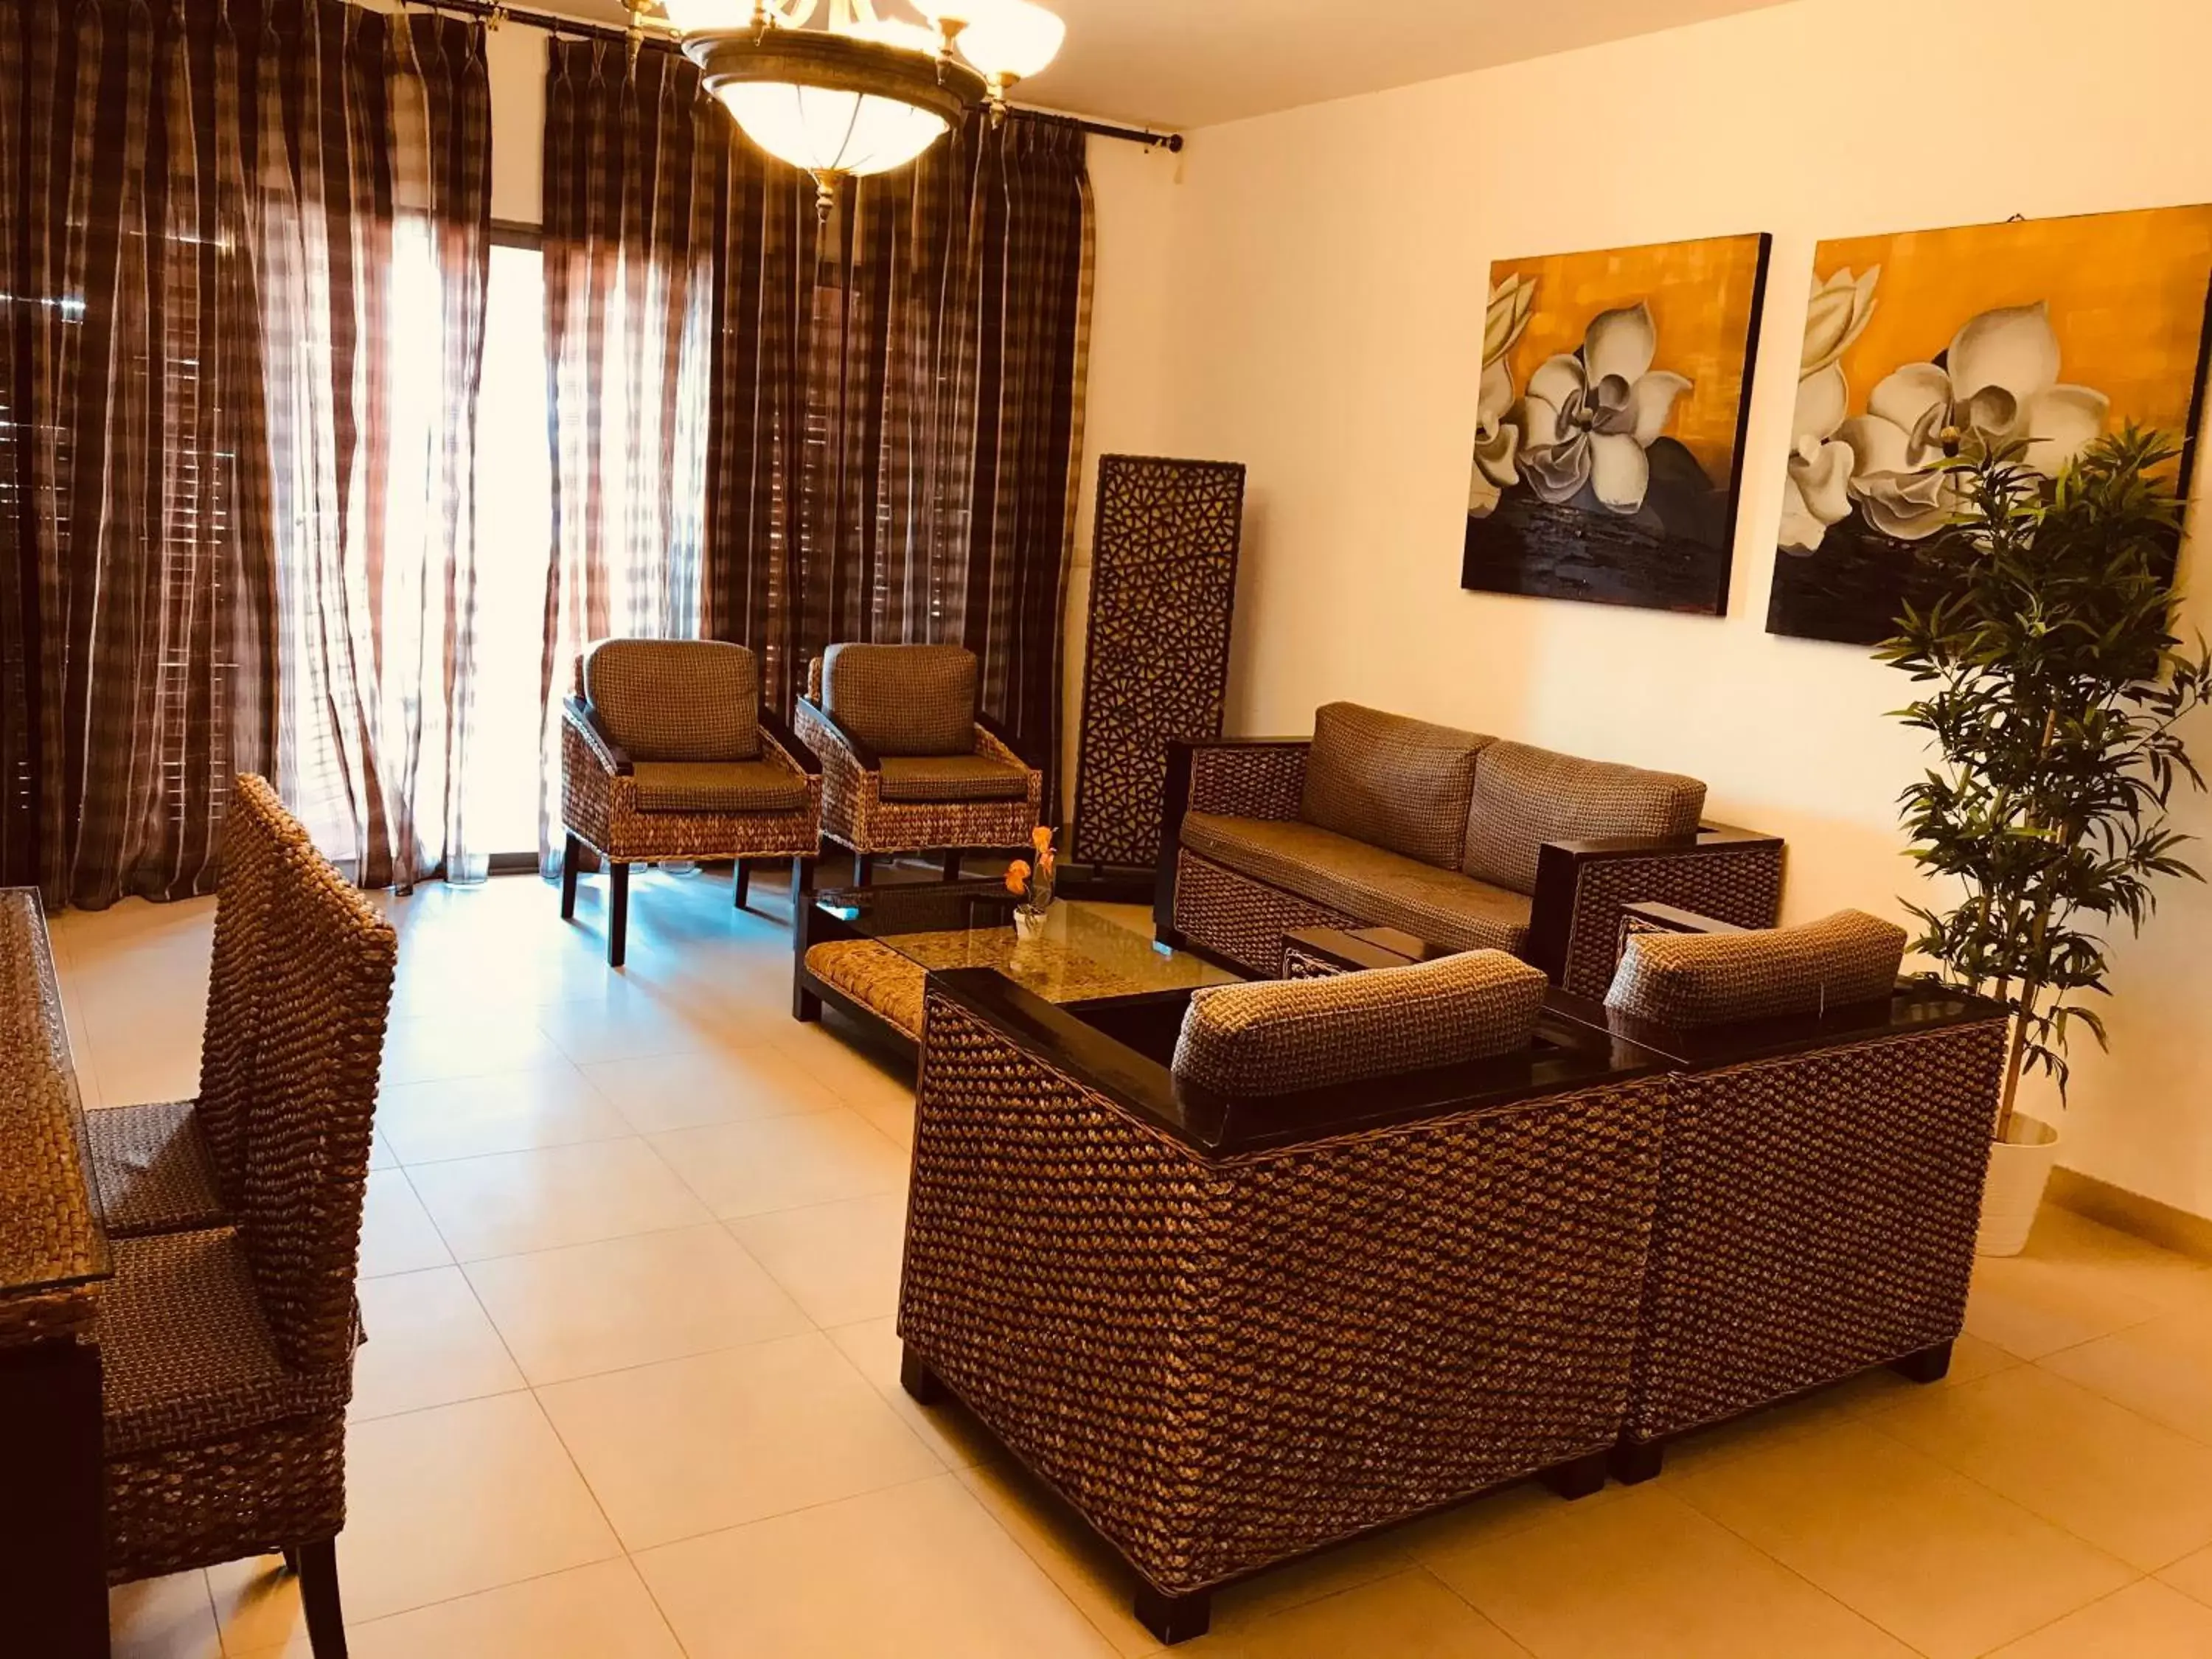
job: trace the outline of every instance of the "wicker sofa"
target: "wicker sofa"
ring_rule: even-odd
[[[1346,703],[1322,708],[1312,739],[1231,739],[1172,745],[1155,910],[1160,936],[1265,978],[1281,973],[1284,938],[1298,928],[1389,926],[1452,950],[1500,948],[1524,958],[1571,992],[1601,998],[1613,973],[1621,904],[1645,899],[1676,903],[1743,927],[1771,927],[1779,912],[1784,848],[1779,839],[1699,821],[1705,790],[1695,779],[1582,759]]]
[[[1136,1614],[1164,1642],[1202,1633],[1214,1588],[1366,1531],[1534,1474],[1570,1497],[1596,1489],[1626,1410],[1668,1079],[1656,1058],[1542,1012],[1543,976],[1498,952],[1339,979],[1243,985],[1054,1006],[983,969],[930,977],[900,1319],[905,1386],[925,1401],[948,1389],[1085,1518],[1137,1575]]]
[[[1923,1382],[1942,1377],[1963,1320],[2008,1022],[2002,1006],[1928,984],[1897,981],[1905,934],[1874,917],[1846,912],[1800,927],[1747,932],[1705,918],[1674,917],[1678,931],[1626,936],[1617,973],[1603,1004],[1554,994],[1553,1012],[1666,1057],[1674,1073],[1635,1375],[1613,1474],[1632,1483],[1657,1474],[1668,1438],[1886,1364]]]

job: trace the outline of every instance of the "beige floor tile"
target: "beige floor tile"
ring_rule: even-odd
[[[2163,1313],[2192,1309],[2212,1320],[2212,1271],[2195,1261],[2048,1205],[2039,1219],[2027,1250],[2017,1256],[1978,1259],[1966,1322],[1970,1332],[2025,1358],[2038,1358],[2140,1324]]]
[[[2048,1369],[2200,1442],[2212,1445],[2212,1310],[2163,1314],[2142,1324],[2054,1354],[2043,1362]]]
[[[808,1318],[764,1269],[720,1224],[710,1224],[471,1263],[465,1272],[507,1346],[534,1386],[799,1334],[809,1328]]]
[[[1415,1568],[1268,1615],[1241,1628],[1218,1626],[1212,1633],[1170,1651],[1195,1659],[1343,1659],[1351,1654],[1390,1656],[1392,1659],[1528,1659],[1528,1651],[1425,1571]]]
[[[1427,1564],[1564,1516],[1571,1504],[1537,1481],[1524,1480],[1397,1529],[1393,1534],[1412,1559]],[[1595,1494],[1571,1502],[1577,1513],[1625,1498],[1638,1489],[1610,1484]]]
[[[366,1184],[360,1273],[362,1279],[418,1271],[452,1263],[453,1257],[404,1170],[395,1169],[369,1173]]]
[[[1872,1424],[2143,1571],[2154,1571],[2212,1541],[2212,1449],[2031,1364],[1960,1388],[1920,1395],[1868,1419]]]
[[[2212,1607],[2212,1547],[2197,1552],[2166,1569],[2158,1575],[2166,1583],[2182,1590],[2209,1607]]]
[[[640,1569],[694,1659],[1078,1659],[1113,1650],[956,1481],[942,1477],[805,1510],[650,1552],[639,1559]]]
[[[520,1389],[525,1381],[459,1268],[445,1267],[362,1281],[358,1289],[363,1326],[369,1338],[356,1356],[352,1416],[358,1420]]]
[[[898,1382],[902,1349],[893,1317],[887,1316],[838,1327],[825,1333],[905,1423],[951,1468],[974,1467],[1006,1455],[994,1439],[956,1400],[924,1407],[908,1395]]]
[[[694,1224],[709,1219],[708,1212],[677,1174],[641,1139],[635,1138],[421,1165],[406,1172],[458,1260],[469,1261]]]
[[[777,1034],[776,1042],[850,1105],[873,1101],[891,1107],[902,1103],[911,1110],[915,1081],[914,1061],[890,1053],[882,1043],[838,1015],[820,1023],[788,1022]]]
[[[563,1058],[561,1052],[539,1030],[527,1011],[513,1012],[496,1006],[465,1012],[446,1012],[396,1017],[389,1023],[380,1081],[386,1086],[531,1069]]]
[[[2212,1651],[2212,1610],[2154,1580],[2144,1580],[2081,1609],[2036,1632],[1996,1650],[1990,1659],[2202,1659]]]
[[[740,1024],[734,1007],[729,1014],[666,995],[615,1003],[599,1000],[569,1000],[539,1009],[538,1022],[549,1038],[563,1053],[580,1066],[738,1046]]]
[[[222,1659],[222,1644],[204,1573],[196,1571],[118,1586],[108,1592],[112,1659]]]
[[[380,1133],[373,1137],[370,1163],[368,1166],[371,1171],[398,1168],[399,1163]],[[383,1103],[380,1099],[380,1112]]]
[[[351,1659],[685,1659],[665,1621],[629,1560],[618,1560],[583,1567],[355,1626],[348,1632]]]
[[[584,1073],[639,1133],[648,1133],[834,1109],[840,1099],[779,1048],[760,1044],[587,1065]]]
[[[313,1659],[296,1582],[276,1554],[222,1563],[207,1572],[227,1659]],[[349,1619],[354,1613],[345,1576],[341,1568],[341,1596]]]
[[[902,1151],[852,1111],[842,1109],[681,1131],[651,1137],[651,1143],[719,1218],[730,1218],[902,1190],[909,1163]]]
[[[1962,1659],[2019,1637],[2120,1587],[2136,1575],[2123,1563],[1900,1442],[1855,1423],[1674,1480],[1667,1489],[1933,1659]]]
[[[884,1194],[739,1218],[725,1224],[817,1324],[827,1327],[892,1315],[896,1310],[904,1244],[905,1201],[902,1194]]]
[[[198,1093],[201,1042],[196,1024],[188,1030],[151,1026],[115,1041],[95,1039],[96,1066],[101,1102],[112,1105],[186,1099]]]
[[[825,1338],[811,1334],[553,1385],[539,1393],[548,1413],[627,1547],[637,1550],[923,1477],[944,1468]]]
[[[413,1164],[627,1137],[635,1133],[629,1122],[572,1064],[559,1060],[528,1070],[392,1085],[383,1090],[376,1111],[380,1131],[401,1164]]]
[[[1630,1651],[1650,1659],[1780,1659],[1775,1633],[1788,1631],[1791,1659],[1826,1656],[1908,1656],[1911,1650],[1859,1615],[1660,1488],[1648,1486],[1613,1504],[1586,1507],[1576,1504],[1542,1524],[1457,1552],[1431,1554],[1428,1569],[1512,1638],[1546,1659],[1605,1659]]]
[[[611,1558],[620,1552],[617,1540],[537,1401],[526,1394],[513,1394],[356,1424],[349,1435],[349,1521],[338,1543],[341,1581],[348,1616],[359,1622]]]

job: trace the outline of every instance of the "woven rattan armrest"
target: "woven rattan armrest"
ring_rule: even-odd
[[[1008,729],[988,715],[979,711],[975,718],[979,736],[977,752],[988,752],[987,744],[994,744],[1002,754],[995,757],[1010,760],[1032,770],[1037,769],[1015,742]]]
[[[777,752],[799,771],[811,775],[819,775],[823,764],[814,752],[798,738],[788,725],[772,711],[763,708],[759,717],[759,726],[763,748]]]
[[[803,702],[811,719],[829,738],[840,745],[855,766],[866,771],[880,771],[880,758],[872,748],[831,717],[819,702],[803,699]]]
[[[1163,940],[1174,940],[1175,895],[1183,820],[1191,811],[1277,820],[1296,818],[1303,792],[1306,760],[1312,739],[1306,738],[1176,739],[1169,744],[1155,890],[1155,924]]]
[[[1832,1007],[1819,1014],[1792,1015],[1697,1027],[1674,1027],[1607,1008],[1602,1000],[1555,989],[1546,997],[1547,1012],[1663,1056],[1677,1069],[1691,1072],[1769,1060],[2009,1018],[2002,1005],[1923,979],[1900,980],[1890,998]]]
[[[596,710],[581,699],[573,696],[563,700],[563,717],[580,735],[610,775],[628,776],[634,775],[631,758],[607,729]]]

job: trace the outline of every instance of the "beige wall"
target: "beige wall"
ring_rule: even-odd
[[[1161,333],[1130,347],[1162,377],[1149,395],[1115,384],[1108,404],[1170,453],[1247,461],[1250,495],[1231,726],[1244,732],[1306,731],[1316,702],[1346,696],[1572,750],[1691,772],[1710,781],[1714,816],[1784,834],[1791,844],[1788,913],[1803,918],[1846,903],[1893,913],[1916,878],[1900,854],[1893,799],[1920,760],[1915,741],[1882,715],[1908,694],[1905,681],[1848,647],[1770,636],[1762,629],[1812,245],[1820,236],[2212,199],[2212,153],[2202,121],[2212,9],[2203,0],[1805,0],[1801,3],[1626,43],[1200,131],[1184,157],[1164,250],[1115,242],[1112,307],[1122,321],[1159,314]],[[1717,620],[1462,592],[1457,580],[1486,271],[1490,258],[1753,230],[1775,236],[1729,617]],[[2202,1214],[2212,1214],[2212,895],[2176,884],[2146,937],[2116,949],[2112,1059],[2080,1055],[2067,1156],[2079,1169]],[[1120,371],[1105,362],[1108,252],[1102,247],[1101,347],[1093,387]],[[2212,834],[2212,811],[2194,799],[2181,817]],[[2212,762],[2212,721],[2193,734]]]

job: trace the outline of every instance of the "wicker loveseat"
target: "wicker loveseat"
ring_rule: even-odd
[[[1483,952],[1335,980],[1255,984],[1053,1006],[987,969],[948,970],[929,979],[900,1322],[905,1386],[920,1400],[951,1390],[1034,1473],[1058,1491],[1135,1572],[1137,1616],[1164,1642],[1202,1633],[1213,1588],[1371,1529],[1532,1474],[1571,1497],[1596,1489],[1626,1408],[1668,1079],[1656,1058],[1542,1012],[1543,976],[1500,953]]]
[[[1700,822],[1705,788],[1694,779],[1567,756],[1346,703],[1319,709],[1313,739],[1195,741],[1171,746],[1155,920],[1163,939],[1211,954],[1260,977],[1280,973],[1284,936],[1300,928],[1390,926],[1436,946],[1510,951],[1571,992],[1601,997],[1613,974],[1621,904],[1644,900],[1677,903],[1744,927],[1771,926],[1779,909],[1783,848],[1778,839]]]
[[[1803,927],[1755,932],[1678,915],[1674,923],[1705,930],[1630,935],[1604,1004],[1554,994],[1553,1011],[1665,1056],[1674,1072],[1634,1380],[1613,1474],[1630,1482],[1656,1475],[1668,1438],[1885,1364],[1920,1382],[1942,1377],[1964,1315],[2008,1021],[2000,1005],[1923,983],[1896,981],[1905,933],[1874,918],[1850,911]]]

